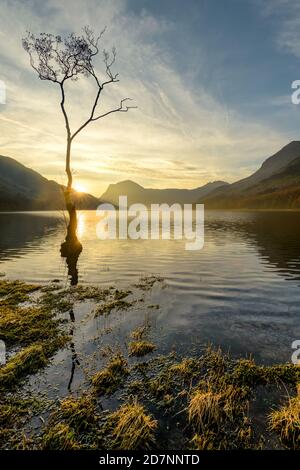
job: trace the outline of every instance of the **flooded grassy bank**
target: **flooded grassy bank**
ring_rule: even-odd
[[[300,367],[289,363],[269,366],[256,364],[251,358],[234,358],[214,345],[204,345],[201,352],[191,344],[190,355],[182,354],[179,344],[162,353],[163,334],[156,330],[156,318],[161,307],[153,301],[152,290],[164,290],[164,280],[156,276],[148,276],[122,290],[114,286],[81,285],[68,288],[58,281],[43,285],[4,280],[0,281],[0,338],[6,343],[8,362],[0,367],[0,445],[2,449],[208,449],[292,449],[300,447]],[[119,329],[120,321],[128,327]]]

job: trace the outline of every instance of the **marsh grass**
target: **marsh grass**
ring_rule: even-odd
[[[26,302],[26,301],[30,300],[30,294],[40,289],[41,286],[33,284],[29,284],[18,281],[0,280],[0,307],[5,306],[11,305],[11,306]]]
[[[201,355],[192,357],[180,357],[174,352],[161,357],[157,353],[142,360],[134,359],[154,350],[154,345],[149,339],[150,323],[139,326],[128,335],[127,348],[122,346],[123,355],[108,344],[103,351],[103,356],[107,358],[107,366],[89,378],[91,386],[79,391],[79,397],[67,396],[51,402],[51,414],[44,412],[45,424],[40,426],[38,434],[28,435],[28,428],[31,417],[38,418],[41,408],[25,400],[17,402],[12,394],[23,392],[22,381],[47,365],[54,354],[66,345],[70,338],[64,331],[63,313],[75,305],[90,300],[102,308],[107,304],[107,310],[126,301],[126,310],[135,299],[125,300],[131,291],[112,288],[106,289],[90,286],[80,286],[62,289],[58,285],[41,287],[6,281],[0,283],[0,338],[5,340],[9,347],[9,362],[0,368],[0,425],[0,448],[73,450],[82,449],[171,449],[177,447],[203,450],[220,449],[242,449],[265,448],[271,432],[276,446],[282,447],[280,438],[286,448],[299,448],[299,389],[296,396],[296,388],[300,381],[300,368],[291,364],[268,366],[257,365],[252,358],[234,360],[219,349],[208,346]],[[262,388],[267,398],[263,405],[264,420],[259,434],[253,422],[249,404],[261,403],[260,398]],[[139,288],[146,291],[159,280],[154,276],[140,281]],[[280,407],[282,391],[289,394],[289,401]],[[108,410],[102,411],[101,401],[107,405]]]
[[[32,306],[28,307],[21,307],[17,306],[13,307],[9,306],[0,306],[0,336],[6,343],[8,345],[20,344],[25,345],[37,341],[49,339],[58,334],[58,331],[61,321],[55,318],[54,313],[45,308]]]
[[[156,348],[155,344],[152,343],[148,341],[142,340],[138,340],[140,341],[134,341],[129,343],[128,346],[129,356],[143,357],[144,356],[154,351]]]
[[[117,390],[123,383],[126,378],[129,374],[128,364],[123,355],[117,354],[111,358],[109,362],[105,368],[95,374],[92,378],[92,383],[95,389],[99,395],[111,394]]]
[[[289,447],[295,449],[300,449],[300,385],[298,385],[298,395],[292,398],[289,398],[288,403],[281,407],[280,409],[272,411],[269,416],[269,424],[270,430],[277,432],[280,436],[283,443]]]
[[[153,275],[149,275],[145,276],[142,276],[139,281],[139,282],[135,284],[135,288],[136,287],[141,290],[146,291],[148,291],[152,289],[156,283],[160,282],[161,283],[163,282],[163,278],[159,276]]]
[[[146,413],[144,406],[138,403],[136,399],[130,403],[126,403],[108,417],[108,426],[111,430],[111,446],[113,449],[124,450],[143,450],[151,448],[155,440],[155,431],[157,427],[157,422],[151,415]]]
[[[95,317],[102,316],[107,316],[114,310],[128,310],[133,304],[133,302],[131,302],[124,300],[119,300],[114,299],[96,307],[95,311],[94,312]]]
[[[32,375],[40,369],[46,366],[51,356],[59,349],[63,348],[70,338],[62,331],[63,321],[57,317],[51,302],[48,302],[48,297],[52,292],[49,287],[47,294],[43,293],[37,298],[32,299],[29,295],[34,292],[42,290],[41,286],[27,284],[17,281],[0,281],[0,339],[4,340],[8,348],[13,346],[17,350],[5,365],[0,368],[0,389],[5,390],[15,386],[28,375]],[[27,305],[22,305],[25,300]]]
[[[76,434],[72,428],[68,424],[62,423],[58,423],[52,427],[49,427],[42,437],[41,449],[46,450],[66,450],[64,451],[73,450],[79,450],[80,446],[76,438]]]
[[[47,360],[42,344],[34,344],[29,346],[24,349],[16,354],[9,360],[7,364],[0,368],[0,390],[9,387],[16,385],[21,379],[30,374],[32,374],[47,364]]]

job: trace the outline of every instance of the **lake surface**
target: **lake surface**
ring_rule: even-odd
[[[165,279],[164,288],[156,286],[150,294],[149,302],[159,305],[159,309],[151,309],[151,319],[156,331],[156,339],[159,343],[159,352],[167,352],[174,347],[184,354],[211,342],[238,356],[252,354],[260,363],[289,362],[292,352],[291,343],[300,337],[300,212],[248,212],[206,211],[205,216],[205,243],[202,251],[185,251],[185,240],[128,240],[100,241],[95,234],[98,220],[94,211],[84,211],[79,214],[79,236],[84,247],[78,262],[79,282],[107,285],[127,286],[139,280],[141,276],[148,274],[160,275]],[[65,262],[60,256],[59,249],[65,234],[65,223],[63,214],[58,212],[30,213],[0,213],[0,272],[10,279],[20,279],[32,282],[46,282],[58,279],[68,284],[68,272]],[[120,317],[118,326],[120,332],[130,323],[126,317]],[[77,336],[79,348],[83,348],[84,338],[79,326]],[[113,323],[113,318],[104,321]]]

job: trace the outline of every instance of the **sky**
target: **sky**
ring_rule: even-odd
[[[63,118],[59,106],[59,90],[55,84],[39,80],[20,42],[28,30],[36,34],[47,32],[64,35],[73,32],[79,33],[86,24],[98,32],[107,27],[100,49],[117,48],[117,59],[113,70],[120,73],[120,82],[107,88],[98,108],[101,113],[117,106],[123,97],[131,97],[137,108],[127,113],[113,114],[90,125],[73,143],[72,168],[76,187],[100,197],[110,183],[131,179],[146,187],[161,188],[193,188],[215,180],[235,181],[255,171],[264,160],[292,140],[298,140],[300,135],[300,105],[291,104],[292,81],[300,79],[300,4],[298,0],[152,0],[0,0],[0,80],[6,84],[6,104],[0,104],[0,154],[14,158],[51,179],[65,184],[64,161],[66,138]],[[96,90],[91,80],[83,78],[67,88],[67,109],[70,114],[72,129],[76,129],[89,114]],[[94,65],[100,73],[104,72],[101,53]]]

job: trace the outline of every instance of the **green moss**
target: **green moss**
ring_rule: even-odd
[[[156,347],[155,346],[154,344],[148,341],[142,340],[138,341],[134,341],[129,343],[128,348],[129,352],[129,356],[143,357],[149,353],[154,351]]]
[[[94,375],[92,379],[92,383],[94,387],[98,394],[102,395],[106,394],[110,394],[114,392],[121,386],[129,372],[127,366],[127,362],[121,354],[119,354],[110,359],[108,364],[105,368]]]

